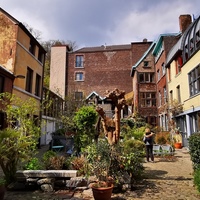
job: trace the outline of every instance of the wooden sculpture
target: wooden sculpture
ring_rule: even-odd
[[[104,108],[102,108],[98,106],[97,105],[96,110],[101,117],[102,120],[101,120],[104,132],[108,139],[108,141],[110,145],[117,144],[119,140],[120,136],[120,126],[121,110],[126,103],[124,96],[125,95],[125,91],[121,91],[117,89],[116,89],[112,91],[106,91],[106,97],[107,99],[111,99],[115,107],[115,111],[114,118],[112,118],[106,117],[106,115],[103,109]]]

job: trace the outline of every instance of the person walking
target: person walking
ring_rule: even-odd
[[[154,162],[153,147],[153,137],[154,133],[149,130],[151,129],[147,128],[146,127],[144,136],[143,140],[145,144],[146,148],[146,158],[147,162],[150,162],[150,158],[151,158],[151,162]]]

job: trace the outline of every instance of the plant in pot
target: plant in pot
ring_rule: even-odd
[[[94,175],[98,178],[97,179],[94,183],[92,183],[91,187],[93,191],[93,195],[95,200],[102,200],[102,199],[106,200],[110,200],[111,198],[112,192],[114,185],[114,181],[112,177],[109,174],[111,163],[111,152],[112,148],[111,147],[106,139],[99,139],[98,142],[91,145],[86,148],[88,164],[88,167],[89,175]]]
[[[175,129],[175,134],[173,135],[174,145],[175,148],[178,149],[182,148],[182,136],[179,130],[180,129]]]
[[[5,183],[6,185],[6,180],[4,178],[0,178],[0,200],[3,200],[4,198],[4,197],[6,190]]]

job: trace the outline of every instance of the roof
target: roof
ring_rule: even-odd
[[[135,70],[139,65],[146,57],[152,49],[156,43],[154,42],[152,42],[152,43],[145,53],[143,55],[134,66],[132,66],[131,72],[131,76],[132,78]]]
[[[90,93],[86,98],[87,99],[91,98],[93,96],[97,96],[102,100],[106,99],[102,97],[100,95],[94,91]]]
[[[162,43],[164,37],[178,36],[180,33],[168,33],[166,34],[160,34],[157,41],[156,40],[156,44],[154,48],[152,53],[154,54],[152,55],[156,55],[159,50]]]
[[[80,53],[78,52],[85,53],[90,52],[105,51],[111,51],[126,50],[131,50],[131,44],[124,44],[122,45],[114,45],[108,46],[104,45],[95,47],[85,47],[80,49],[76,51],[74,52],[76,53]]]
[[[0,7],[0,12],[4,13],[4,14],[16,24],[25,32],[28,36],[36,42],[39,47],[43,49],[44,52],[46,52],[42,45],[38,42],[35,38],[24,25],[15,18],[8,13]]]
[[[190,47],[190,40],[194,38],[194,44],[196,41],[195,34],[199,31],[200,27],[200,16],[192,23],[191,23],[182,35],[180,39],[178,41],[172,48],[169,53],[166,60],[166,66],[168,66],[172,61],[176,55],[179,51],[183,51],[185,47],[186,46]]]
[[[14,79],[15,77],[13,73],[4,67],[0,65],[0,70],[3,74],[7,74],[8,75],[12,78]]]

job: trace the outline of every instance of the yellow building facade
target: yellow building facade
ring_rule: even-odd
[[[200,131],[200,17],[195,20],[191,24],[185,31],[175,46],[173,47],[168,55],[166,64],[167,70],[168,94],[169,110],[175,107],[179,111],[172,113],[171,119],[175,121],[177,129],[179,127],[183,137],[183,145],[187,147],[188,143],[187,138],[192,134]]]
[[[42,97],[42,93],[44,70],[45,54],[46,54],[45,50],[23,24],[7,13],[7,12],[0,8],[0,65],[10,72],[15,76],[12,93],[19,97],[23,100],[27,99],[31,97],[35,99],[37,103],[38,107],[38,112],[36,115],[40,115],[40,106]]]

